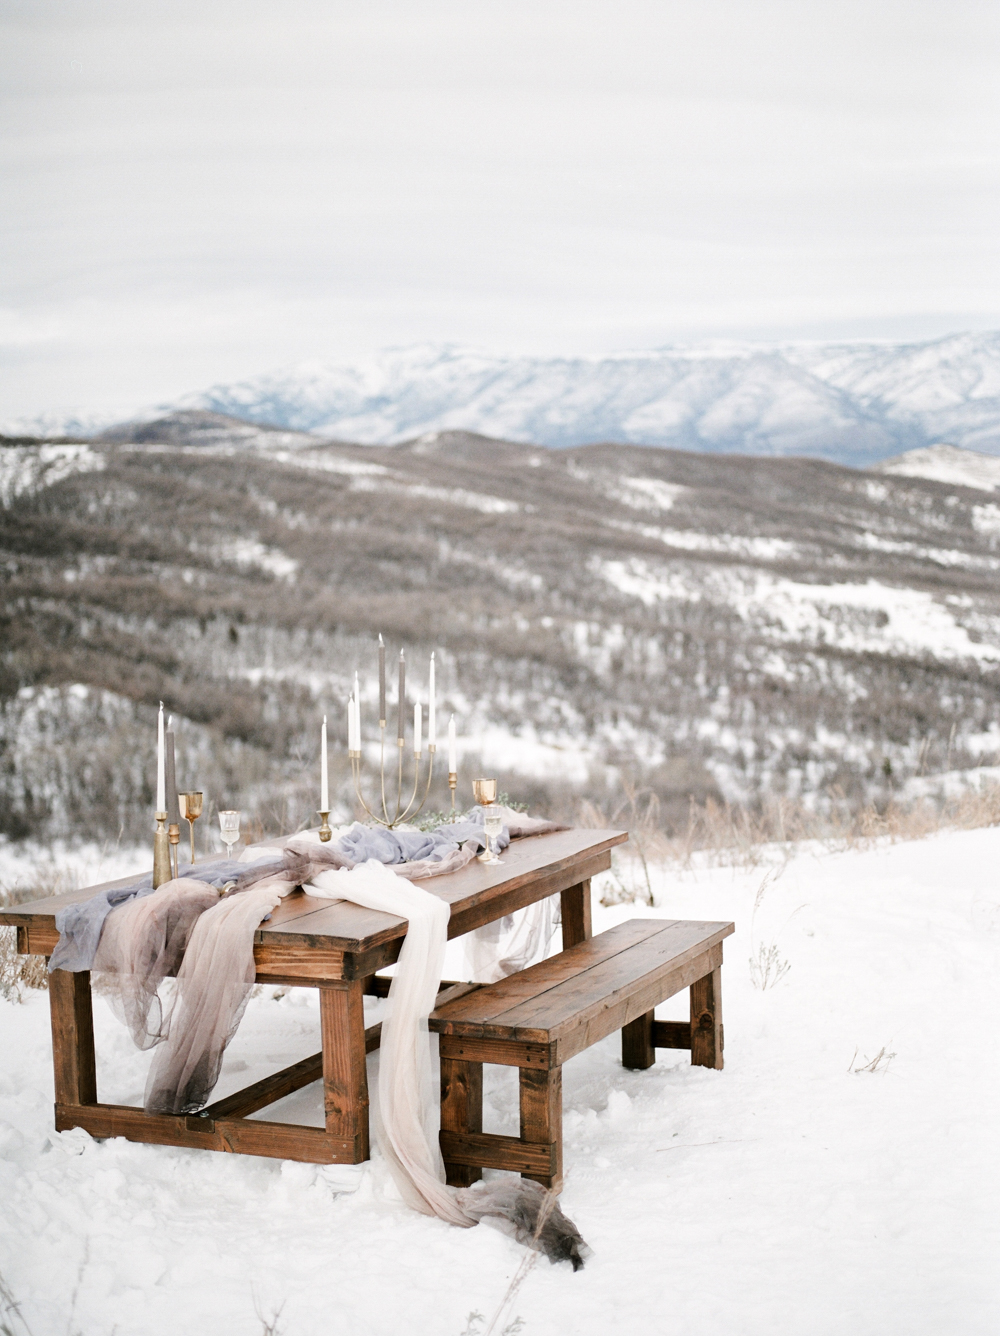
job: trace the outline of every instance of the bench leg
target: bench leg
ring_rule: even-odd
[[[691,1065],[700,1065],[719,1070],[723,1069],[723,1036],[721,990],[721,969],[718,968],[690,986],[691,1036]]]
[[[482,1133],[483,1085],[483,1063],[443,1057],[440,1061],[441,1117],[441,1131],[459,1134]],[[445,1160],[446,1182],[454,1187],[466,1187],[482,1178],[482,1168],[472,1167],[451,1163]]]
[[[79,1106],[95,1104],[97,1100],[92,1001],[89,972],[74,972],[55,970],[49,974],[49,996],[53,1054],[55,1101],[57,1105]]]
[[[562,943],[564,951],[592,937],[591,884],[589,878],[561,892]]]
[[[323,985],[319,987],[326,1132],[339,1139],[352,1140],[354,1144],[354,1164],[369,1159],[369,1101],[367,1083],[365,1033],[362,980]]]
[[[653,1041],[653,1029],[654,1011],[649,1011],[624,1026],[621,1031],[622,1049],[622,1063],[624,1067],[635,1070],[647,1069],[655,1063],[655,1047]]]
[[[527,1068],[519,1068],[520,1138],[525,1142],[552,1146],[551,1174],[522,1174],[533,1179],[544,1187],[559,1189],[562,1184],[562,1070],[560,1065],[548,1070]]]

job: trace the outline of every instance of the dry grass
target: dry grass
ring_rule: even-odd
[[[655,904],[649,865],[658,861],[690,868],[696,854],[709,865],[752,869],[773,858],[774,849],[814,840],[833,850],[864,848],[879,840],[898,841],[918,839],[944,829],[971,829],[1000,824],[1000,785],[990,784],[940,802],[926,798],[907,803],[895,799],[854,808],[836,791],[829,792],[820,811],[790,797],[767,800],[757,808],[720,802],[708,797],[702,804],[691,799],[686,827],[676,832],[663,827],[657,795],[626,785],[624,797],[617,805],[581,802],[576,819],[582,826],[628,828],[630,844],[614,852],[611,888],[604,894],[604,904],[632,902]]]

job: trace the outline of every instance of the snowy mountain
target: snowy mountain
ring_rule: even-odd
[[[1000,452],[1000,333],[959,335],[923,344],[788,345],[770,348],[748,345],[677,348],[600,358],[493,357],[462,349],[425,346],[385,352],[366,364],[340,366],[310,362],[280,373],[215,387],[185,399],[184,405],[366,443],[394,443],[436,430],[459,429],[557,447],[608,440],[700,450],[780,455],[805,454],[860,466],[944,439],[991,454]]]
[[[231,384],[220,384],[139,415],[145,421],[180,409],[208,411],[272,427],[373,444],[398,443],[432,431],[459,430],[557,447],[609,441],[717,452],[814,456],[861,467],[945,440],[989,454],[1000,454],[1000,332],[956,335],[922,344],[854,343],[676,347],[597,358],[498,357],[467,349],[426,345],[386,351],[351,366],[314,361]],[[44,420],[5,423],[7,433],[92,435],[116,419],[47,414]]]

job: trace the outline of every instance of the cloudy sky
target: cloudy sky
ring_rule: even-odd
[[[1000,6],[989,0],[490,0],[272,0],[110,0],[0,0],[0,358],[0,418],[62,410],[127,411],[214,383],[316,357],[351,362],[381,347],[427,341],[470,344],[492,352],[595,353],[722,337],[932,337],[958,329],[1000,327]]]

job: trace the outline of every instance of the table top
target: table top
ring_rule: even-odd
[[[497,864],[483,864],[477,860],[455,873],[420,880],[421,886],[450,904],[449,938],[458,936],[591,877],[610,866],[610,849],[628,839],[627,831],[572,829],[513,840]],[[332,903],[297,890],[285,898],[256,933],[256,943],[333,947],[348,952],[358,952],[405,937],[407,920],[345,902]],[[53,927],[57,910],[87,899],[100,891],[134,882],[135,875],[0,910],[0,924],[28,927]]]

